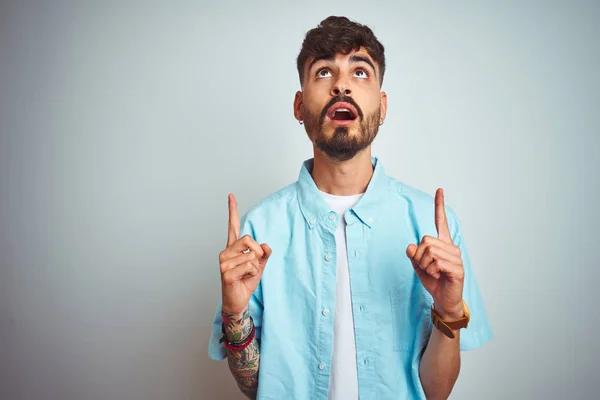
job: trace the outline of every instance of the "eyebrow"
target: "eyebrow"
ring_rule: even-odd
[[[355,54],[349,57],[350,62],[356,63],[360,62],[364,62],[368,64],[373,70],[373,71],[377,71],[372,61],[368,57],[361,55]],[[314,64],[320,61],[334,61],[335,57],[334,55],[322,55],[314,58],[310,63],[308,67],[308,71],[310,71]]]
[[[321,60],[328,61],[332,61],[335,59],[334,55],[322,55],[314,58],[311,62],[308,67],[308,71],[310,71],[314,64]]]
[[[354,63],[360,62],[364,62],[371,66],[374,72],[376,69],[372,61],[367,57],[360,55],[355,54],[350,57],[350,62],[356,62]]]

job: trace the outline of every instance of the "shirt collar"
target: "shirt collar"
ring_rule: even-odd
[[[371,228],[376,221],[387,191],[387,178],[383,166],[378,158],[373,156],[372,163],[374,170],[372,177],[363,196],[351,210],[346,222],[349,225],[359,220]],[[301,211],[308,225],[312,229],[316,223],[325,221],[331,210],[314,182],[311,173],[314,163],[314,157],[303,162],[300,172],[297,184],[298,198]]]

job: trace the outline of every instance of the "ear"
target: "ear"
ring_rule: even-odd
[[[294,111],[294,116],[298,121],[303,120],[302,106],[303,102],[303,94],[301,91],[297,91],[295,95],[293,107]]]
[[[382,91],[381,93],[380,104],[380,124],[384,121],[386,117],[387,107],[387,95],[386,93]]]

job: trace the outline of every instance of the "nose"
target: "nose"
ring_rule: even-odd
[[[342,95],[346,96],[350,96],[352,93],[347,81],[340,76],[338,80],[334,83],[331,93],[333,97],[338,97]]]
[[[336,97],[340,96],[343,90],[344,96],[346,96],[352,95],[351,94],[351,90],[348,88],[342,88],[335,86],[332,91],[332,94]]]

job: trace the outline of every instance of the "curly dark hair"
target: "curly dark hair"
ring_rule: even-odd
[[[364,47],[368,53],[379,66],[379,82],[381,87],[385,70],[385,64],[384,47],[378,40],[371,29],[365,25],[354,22],[345,17],[330,16],[319,23],[319,26],[308,31],[303,42],[301,50],[297,58],[297,67],[300,79],[301,86],[304,80],[304,69],[306,62],[314,57],[331,56],[339,53],[345,55]]]

